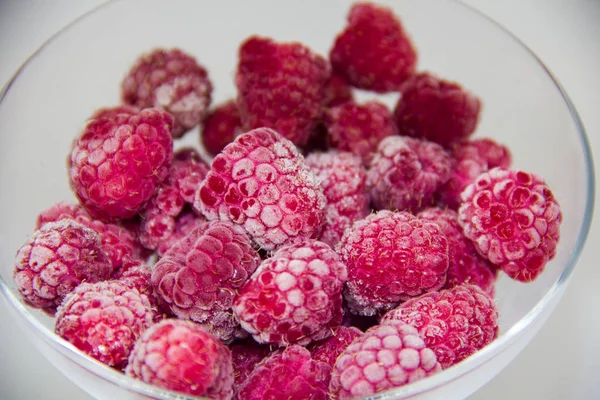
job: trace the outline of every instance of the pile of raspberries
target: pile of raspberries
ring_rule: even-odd
[[[89,356],[125,374],[161,388],[214,399],[352,399],[380,393],[428,377],[471,356],[498,337],[498,313],[494,300],[494,284],[500,271],[519,282],[533,281],[555,255],[562,216],[558,203],[543,179],[532,173],[510,169],[510,150],[488,138],[471,139],[480,117],[481,100],[460,85],[417,69],[417,50],[399,20],[389,9],[366,2],[351,6],[346,25],[334,41],[327,59],[300,43],[284,43],[254,35],[241,43],[235,79],[237,97],[211,108],[212,85],[206,68],[180,49],[158,49],[140,57],[122,81],[122,105],[97,110],[74,141],[68,159],[69,179],[78,203],[59,202],[39,214],[35,232],[17,253],[13,279],[25,303],[55,317],[55,332]],[[352,95],[356,88],[379,93],[400,92],[394,111],[376,100],[358,104]],[[199,126],[201,146],[214,157],[209,165],[193,147],[174,150],[174,141]]]

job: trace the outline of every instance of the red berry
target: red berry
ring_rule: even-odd
[[[154,195],[156,187],[166,178],[173,156],[171,132],[172,119],[170,115],[157,109],[146,109],[135,115],[119,114],[111,118],[92,119],[80,136],[74,141],[69,163],[71,186],[82,203],[93,216],[105,219],[132,217],[145,206],[147,201]]]
[[[460,158],[471,156],[473,158],[477,155],[485,160],[487,164],[487,168],[490,169],[497,167],[506,168],[510,167],[512,160],[512,156],[509,149],[505,146],[494,141],[488,138],[483,138],[471,140],[463,141],[457,144],[454,153],[455,157]]]
[[[252,339],[233,344],[229,347],[232,355],[232,361],[234,376],[234,398],[238,398],[239,387],[245,382],[247,378],[261,361],[271,353],[270,347],[265,345],[260,345]]]
[[[207,115],[203,123],[203,129],[201,137],[202,144],[206,150],[214,156],[221,152],[226,145],[232,142],[241,131],[242,125],[237,105],[233,99],[216,107]]]
[[[346,102],[353,100],[352,88],[346,81],[343,77],[334,72],[332,72],[330,76],[325,85],[325,101],[324,105],[328,107],[332,107],[337,106]]]
[[[395,116],[400,134],[430,140],[446,147],[457,141],[469,137],[474,131],[477,124],[481,107],[481,100],[455,83],[443,80],[429,73],[421,73],[415,75],[406,81],[399,89],[402,93],[395,110]]]
[[[393,308],[400,302],[427,292],[439,290],[445,283],[449,262],[447,238],[435,223],[417,218],[406,212],[381,211],[357,222],[346,232],[337,247],[341,259],[348,267],[348,279],[344,296],[351,311],[363,315],[374,315],[377,311]]]
[[[151,269],[147,264],[141,261],[127,258],[123,262],[122,266],[112,277],[112,278],[130,286],[136,289],[139,293],[147,296],[152,303],[153,291],[151,283]]]
[[[459,221],[466,236],[473,241],[477,250],[492,263],[503,269],[511,278],[524,282],[532,281],[544,270],[546,263],[555,256],[562,216],[559,204],[542,178],[537,175],[521,171],[515,171],[499,168],[495,168],[480,176],[462,192],[463,203],[459,210]]]
[[[116,107],[104,108],[100,109],[95,112],[89,120],[105,118],[110,119],[117,117],[120,114],[125,114],[128,116],[132,116],[138,114],[140,111],[140,109],[136,107],[128,105],[121,105]]]
[[[333,368],[338,357],[354,340],[364,335],[363,332],[357,328],[351,327],[340,326],[330,338],[316,344],[310,348],[311,355],[314,360],[320,361],[328,365]]]
[[[253,335],[254,339],[260,343],[267,343],[283,346],[290,344],[305,345],[331,336],[332,329],[340,325],[342,318],[342,286],[346,279],[346,266],[340,262],[337,254],[326,244],[313,240],[305,240],[281,248],[270,258],[264,261],[240,291],[234,303],[233,310],[244,329]]]
[[[208,77],[207,71],[190,55],[178,49],[167,50],[163,49],[157,49],[140,57],[125,77],[122,84],[122,99],[124,103],[141,108],[155,107],[163,109],[173,115],[174,120],[172,132],[173,138],[178,138],[192,128],[198,125],[207,113],[211,100],[212,85]]]
[[[417,60],[416,52],[400,21],[389,8],[375,5],[370,3],[359,3],[352,6],[347,18],[348,23],[343,32],[338,35],[329,56],[333,70],[355,87],[380,92],[398,91],[401,83],[414,72]]]
[[[292,143],[271,129],[261,128],[243,134],[230,144],[213,160],[210,172],[197,190],[194,207],[210,220],[220,219],[231,221],[244,227],[256,244],[269,251],[297,238],[315,237],[319,234],[324,217],[325,198],[318,180],[305,164],[303,158]]]
[[[232,395],[233,375],[230,351],[216,338],[192,322],[170,319],[166,319],[148,328],[136,343],[129,359],[129,363],[126,369],[126,374],[152,385],[195,396],[204,396],[211,399],[220,400],[230,399]]]

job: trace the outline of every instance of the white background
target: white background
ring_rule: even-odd
[[[539,334],[511,365],[470,399],[501,399],[600,399],[600,265],[600,229],[593,225],[590,237],[564,298]],[[466,2],[490,16],[513,32],[541,58],[567,90],[582,118],[590,139],[594,154],[600,155],[600,0],[467,0]],[[0,0],[0,87],[6,82],[31,53],[53,34],[78,16],[100,4],[103,0]],[[0,303],[0,398],[5,400],[38,398],[50,400],[77,399],[88,400],[88,396],[57,371],[33,348],[21,337],[18,329],[12,324],[4,303]],[[600,201],[596,201],[598,214]]]

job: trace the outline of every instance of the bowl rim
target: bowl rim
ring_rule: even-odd
[[[457,364],[428,378],[382,393],[376,394],[368,398],[378,400],[391,399],[401,395],[405,398],[426,393],[459,378],[495,358],[505,351],[537,321],[542,317],[544,308],[558,296],[562,294],[580,256],[590,230],[593,217],[595,197],[595,174],[591,147],[582,121],[572,101],[564,88],[544,63],[522,40],[501,24],[483,12],[461,0],[443,0],[453,3],[498,28],[524,50],[538,63],[559,92],[568,109],[577,132],[582,147],[587,178],[587,189],[583,219],[577,235],[577,239],[565,266],[561,274],[535,306],[530,310],[509,329],[487,346],[469,357],[469,362]],[[121,373],[82,353],[74,346],[43,325],[12,291],[0,274],[0,291],[4,296],[6,301],[18,315],[24,316],[27,323],[34,333],[70,360],[94,375],[110,383],[142,395],[163,399],[202,399],[150,385]],[[108,0],[76,18],[51,36],[33,53],[24,61],[0,91],[0,107],[8,94],[13,84],[28,65],[53,42],[75,26],[100,10],[106,9],[121,0]]]

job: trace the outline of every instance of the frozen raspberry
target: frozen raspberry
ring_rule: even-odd
[[[83,283],[67,296],[57,311],[56,316],[55,332],[85,353],[105,364],[118,369],[122,369],[126,366],[130,352],[143,331],[152,324],[154,315],[148,298],[129,286],[117,281],[107,281],[109,282]]]
[[[136,343],[129,359],[129,363],[126,369],[126,374],[152,385],[179,392],[196,396],[204,396],[210,399],[225,400],[232,398],[233,372],[230,351],[219,340],[196,324],[186,321],[171,319],[166,319],[148,328]]]
[[[311,355],[314,360],[320,361],[328,365],[333,368],[338,357],[354,340],[362,336],[363,332],[357,328],[351,327],[340,326],[335,332],[333,336],[322,342],[318,343],[310,348]]]
[[[263,359],[271,353],[270,347],[265,345],[260,345],[252,339],[230,345],[230,350],[232,355],[232,359],[234,378],[234,392],[237,394],[239,387],[243,384],[254,369]],[[238,397],[234,393],[234,398]]]
[[[260,343],[267,343],[283,346],[290,344],[305,345],[331,336],[332,330],[340,325],[342,318],[342,288],[347,276],[346,266],[340,262],[337,254],[327,245],[319,241],[307,239],[281,248],[270,258],[264,261],[240,291],[232,309],[244,329],[253,335],[254,339]]]
[[[543,271],[546,263],[555,256],[562,216],[559,204],[542,178],[537,175],[521,171],[512,171],[500,168],[495,168],[477,177],[475,182],[467,187],[462,194],[463,203],[459,210],[459,221],[466,236],[473,241],[477,250],[492,263],[498,266],[512,278],[524,282],[532,281]]]
[[[157,109],[146,109],[135,115],[119,114],[111,118],[91,119],[82,134],[74,141],[69,163],[71,185],[76,194],[92,216],[106,219],[115,218],[129,218],[134,216],[154,194],[156,186],[160,184],[167,175],[173,156],[171,132],[172,119],[170,115]]]
[[[344,151],[349,151],[361,157],[364,164],[368,165],[374,154],[380,141],[389,136],[397,135],[397,129],[389,109],[383,104],[376,101],[370,101],[361,105],[353,102],[347,102],[338,106],[328,109],[325,114],[325,125],[327,129],[329,144],[334,148]]]
[[[96,232],[70,219],[60,221],[47,223],[34,233],[30,239],[17,251],[14,278],[17,288],[23,297],[26,303],[33,307],[42,309],[48,313],[53,314],[66,295],[82,282],[92,283],[109,279],[112,270],[112,266],[109,258],[102,246],[100,237]]]
[[[360,220],[347,230],[337,247],[341,259],[348,267],[348,279],[344,295],[352,312],[363,315],[373,315],[379,310],[394,308],[400,302],[427,292],[439,290],[445,283],[449,262],[448,240],[436,223],[417,218],[406,212],[393,212],[385,210]]]
[[[346,348],[338,358],[333,369],[329,389],[332,396],[336,399],[342,400],[360,398],[368,396],[423,379],[438,372],[442,369],[436,358],[435,354],[424,342],[415,328],[403,323],[396,322],[385,325],[377,325],[370,329]]]
[[[325,85],[325,106],[329,107],[333,107],[349,101],[353,101],[353,94],[351,86],[348,84],[344,78],[336,73],[331,73],[331,74]]]
[[[319,233],[324,219],[325,196],[318,180],[305,164],[303,158],[292,143],[271,129],[261,128],[243,134],[225,148],[212,162],[211,170],[197,192],[194,207],[201,212],[210,220],[218,219],[231,221],[244,227],[256,244],[269,251],[296,238],[316,237]]]
[[[235,139],[236,136],[242,132],[242,125],[237,105],[235,101],[231,100],[214,108],[205,119],[203,123],[203,129],[201,139],[203,145],[206,150],[214,156],[221,152],[224,147]]]
[[[401,83],[414,72],[417,61],[417,54],[399,19],[388,8],[368,3],[359,3],[352,6],[347,18],[348,23],[344,31],[338,35],[329,56],[333,70],[346,79],[349,83],[358,88],[381,92],[398,91]]]
[[[463,360],[492,342],[498,336],[498,313],[495,305],[490,296],[474,285],[465,284],[457,286],[452,289],[429,293],[403,303],[397,308],[387,313],[381,320],[382,324],[399,321],[410,325],[417,329],[427,346],[434,351],[441,366],[445,369]]]
[[[258,254],[252,249],[250,241],[243,229],[226,221],[213,221],[196,228],[182,240],[171,247],[157,263],[152,270],[152,283],[160,302],[165,304],[173,314],[182,319],[190,319],[200,324],[206,329],[224,341],[229,341],[236,337],[243,337],[244,333],[233,317],[231,309],[234,297],[242,286],[257,267],[260,261]]]
[[[264,359],[261,363],[257,365],[239,389],[239,399],[252,400],[284,399],[291,400],[329,400],[328,389],[331,373],[331,368],[324,363],[311,359],[309,351],[299,345],[293,345],[275,353]]]
[[[332,151],[327,153],[312,153],[304,161],[320,180],[327,202],[325,209],[325,220],[322,233],[318,239],[333,247],[338,243],[346,229],[350,227],[354,222],[367,216],[370,212],[370,199],[366,187],[366,172],[361,165],[360,158],[349,153]]]
[[[470,136],[475,130],[478,120],[481,107],[481,100],[455,83],[443,80],[429,73],[421,73],[413,76],[402,85],[400,89],[402,93],[395,110],[395,116],[400,134],[430,140],[446,147],[455,142]]]
[[[478,254],[473,244],[463,233],[462,228],[458,221],[458,213],[450,209],[430,208],[423,211],[418,214],[419,218],[437,223],[441,230],[446,236],[448,240],[449,250],[449,265],[446,283],[443,288],[449,289],[464,283],[470,283],[478,286],[489,295],[493,297],[494,291],[494,285],[497,275],[497,269],[492,266],[487,259],[485,259]]]
[[[367,174],[367,184],[370,189],[373,204],[379,209],[406,210],[413,212],[432,205],[435,193],[450,177],[452,165],[452,160],[449,154],[439,145],[429,141],[406,137],[395,136],[386,138],[380,143]]]
[[[299,43],[279,43],[267,38],[252,36],[241,45],[239,53],[239,63],[236,76],[236,85],[238,89],[238,103],[241,119],[246,130],[264,127],[272,128],[297,145],[304,145],[320,118],[325,99],[325,85],[329,75],[329,67],[325,59]]]
[[[452,149],[456,158],[470,157],[473,158],[477,155],[486,161],[488,170],[496,167],[507,168],[511,167],[512,157],[511,152],[507,147],[488,138],[480,138],[482,139],[467,140],[457,143],[456,148]]]
[[[122,99],[124,103],[141,108],[155,107],[163,109],[173,115],[174,120],[172,132],[173,138],[178,138],[192,128],[198,125],[207,113],[211,100],[212,85],[208,77],[207,71],[190,55],[178,49],[157,49],[140,57],[124,79],[122,85]]]
[[[105,108],[100,109],[95,112],[89,120],[105,118],[108,119],[112,119],[121,114],[125,114],[131,116],[138,114],[140,110],[136,107],[128,105],[120,105],[120,106]]]
[[[112,275],[112,279],[117,280],[134,288],[141,294],[147,295],[150,300],[153,292],[153,289],[151,283],[151,269],[147,264],[139,260],[128,258],[124,259],[122,267],[117,272]]]

